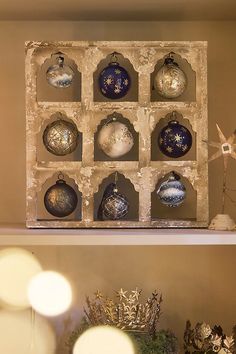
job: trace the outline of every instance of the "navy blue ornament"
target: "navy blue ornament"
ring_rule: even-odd
[[[110,183],[106,188],[104,192],[102,200],[98,210],[98,219],[101,220],[107,219],[110,220],[117,220],[121,219],[126,216],[129,210],[129,203],[127,199],[123,194],[119,193],[117,187],[116,183]]]
[[[103,69],[99,75],[99,87],[101,92],[106,98],[113,99],[119,99],[125,96],[130,89],[131,81],[130,77],[126,69],[120,66],[114,53],[111,61],[107,67]]]
[[[158,145],[162,153],[171,158],[178,158],[184,156],[190,149],[192,145],[192,136],[189,130],[178,122],[177,120],[171,120],[161,131],[158,137]]]
[[[162,183],[157,191],[157,194],[162,204],[163,204],[169,207],[177,207],[181,205],[186,197],[186,189],[184,185],[180,180],[180,178],[176,173],[172,172],[167,181],[165,181]]]

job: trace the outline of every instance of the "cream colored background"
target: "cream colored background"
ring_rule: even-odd
[[[235,90],[236,74],[236,49],[235,44],[236,22],[111,22],[0,22],[0,40],[2,51],[0,58],[0,98],[1,136],[0,142],[1,160],[0,191],[1,198],[0,209],[0,222],[24,222],[25,218],[25,118],[24,73],[24,40],[80,40],[84,39],[97,40],[204,40],[209,41],[208,62],[209,122],[209,137],[214,140],[218,139],[214,123],[218,122],[227,137],[236,129],[236,119],[235,115],[236,107]],[[220,211],[222,173],[221,175],[222,161],[218,160],[210,164],[210,213],[212,217]],[[232,188],[236,188],[236,161],[231,161],[228,181]],[[227,211],[236,219],[236,209],[227,201]],[[216,150],[210,150],[211,153]]]
[[[218,140],[215,125],[217,121],[228,137],[236,127],[236,69],[236,48],[235,44],[236,22],[134,22],[130,23],[72,22],[0,22],[0,41],[2,50],[0,56],[0,119],[1,123],[0,132],[1,169],[0,178],[0,222],[8,223],[19,222],[23,223],[25,219],[25,114],[24,91],[24,40],[81,40],[85,39],[98,40],[207,40],[209,44],[208,59],[209,125],[209,135],[211,140]],[[197,247],[36,247],[32,248],[46,268],[52,268],[66,273],[75,284],[75,299],[81,304],[85,293],[90,293],[98,287],[110,293],[112,289],[123,287],[131,288],[137,285],[144,289],[146,293],[156,287],[162,291],[164,298],[161,326],[171,328],[182,338],[185,320],[189,317],[193,322],[204,320],[212,324],[221,323],[228,332],[236,321],[236,294],[235,272],[236,266],[235,247]],[[222,161],[218,160],[210,164],[210,213],[212,217],[220,211],[222,173],[221,172]],[[236,161],[230,161],[228,181],[230,186],[236,189]],[[227,201],[227,210],[236,220],[236,209]]]

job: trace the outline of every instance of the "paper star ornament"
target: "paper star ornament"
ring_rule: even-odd
[[[227,140],[218,125],[216,124],[217,129],[219,137],[220,142],[212,142],[214,141],[207,142],[208,145],[214,147],[218,149],[218,151],[216,152],[210,157],[209,162],[214,160],[222,156],[223,156],[224,162],[224,167],[226,170],[228,162],[228,158],[231,157],[236,160],[236,144],[234,144],[234,143],[236,136],[236,130]]]

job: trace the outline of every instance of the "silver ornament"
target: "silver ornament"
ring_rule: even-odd
[[[184,200],[186,197],[186,189],[183,183],[179,181],[179,176],[174,173],[168,178],[168,180],[162,183],[157,191],[157,194],[162,204],[163,204],[170,207],[177,207],[182,204]]]
[[[43,142],[47,150],[51,153],[58,156],[63,156],[72,153],[76,148],[78,144],[78,132],[77,128],[75,124],[62,119],[58,119],[47,126],[44,131],[43,136]]]
[[[100,130],[98,134],[98,140],[97,140],[99,148],[108,156],[112,158],[118,158],[126,154],[130,151],[134,144],[134,139],[132,134],[126,125],[120,122],[116,121],[112,121],[104,125]]]
[[[64,64],[64,59],[62,56],[58,56],[57,60],[57,64],[53,65],[49,67],[46,73],[46,78],[49,84],[54,87],[57,88],[66,88],[70,86],[71,86],[74,76],[74,72],[70,66]]]
[[[165,98],[176,98],[180,96],[185,90],[187,86],[187,78],[184,72],[180,69],[178,65],[170,55],[165,61],[164,65],[159,69],[154,79],[154,86],[157,91],[159,95]]]

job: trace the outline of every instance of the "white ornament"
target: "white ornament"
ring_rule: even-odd
[[[134,139],[132,134],[126,125],[118,121],[114,121],[104,125],[99,132],[98,137],[98,145],[101,150],[108,156],[112,158],[118,158],[126,154],[130,151],[134,144]]]

